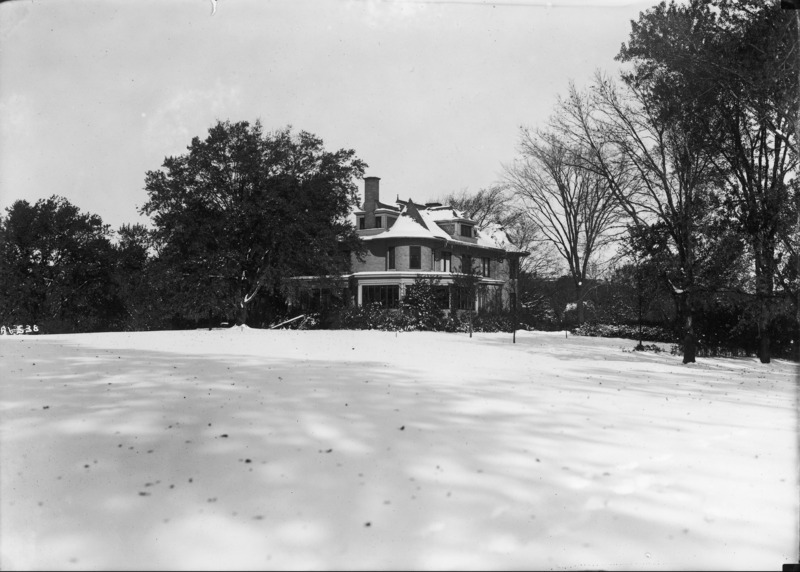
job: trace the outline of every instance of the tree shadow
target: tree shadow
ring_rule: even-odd
[[[9,375],[2,384],[2,523],[0,549],[2,568],[231,569],[274,568],[442,569],[446,568],[641,567],[657,561],[671,564],[715,562],[714,547],[730,541],[731,532],[757,556],[774,551],[776,539],[751,538],[748,521],[716,528],[695,508],[720,504],[702,500],[720,467],[690,466],[695,457],[677,453],[695,437],[647,422],[660,412],[654,405],[643,412],[617,411],[615,389],[583,383],[505,379],[505,371],[446,379],[439,370],[411,360],[403,368],[377,360],[304,360],[230,354],[189,356],[168,352],[90,347],[44,338],[0,350]],[[653,437],[663,454],[653,455]]]

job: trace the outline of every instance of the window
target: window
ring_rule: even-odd
[[[417,246],[409,246],[409,269],[421,269],[421,247]]]
[[[363,229],[367,228],[365,226],[365,217],[358,217],[358,221],[359,229],[363,230]]]
[[[511,258],[513,259],[509,259],[509,270],[511,279],[516,279],[518,276],[519,263],[519,259],[515,258]]]
[[[395,247],[390,247],[387,249],[386,266],[387,270],[395,270]]]
[[[472,237],[472,227],[468,225],[462,224],[460,226],[460,232],[461,236],[468,237]]]
[[[362,288],[362,306],[366,306],[374,303],[378,303],[384,308],[397,308],[399,304],[399,285],[364,285]]]
[[[441,272],[452,272],[451,259],[453,255],[449,252],[441,252]]]
[[[437,308],[444,310],[450,309],[449,298],[449,288],[446,286],[435,286],[433,289],[434,298],[436,303]]]
[[[310,288],[312,289],[300,291],[300,303],[302,308],[306,311],[312,311],[316,312],[327,308],[331,306],[332,296],[330,289],[326,288]]]
[[[472,273],[472,260],[471,256],[467,255],[462,255],[461,260],[462,264],[461,271],[463,273]]]
[[[453,298],[453,305],[456,310],[467,310],[474,306],[470,304],[472,298],[470,295],[469,288],[463,287],[453,286],[452,292]]]
[[[480,262],[482,262],[481,267],[482,276],[486,277],[490,277],[491,259],[487,257],[483,257]]]
[[[517,295],[515,292],[511,292],[510,295],[510,307],[512,310],[516,310],[517,306]]]
[[[376,216],[375,219],[375,223],[374,227],[377,228],[382,228],[382,217],[380,216]]]

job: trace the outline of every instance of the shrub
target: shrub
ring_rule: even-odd
[[[581,336],[602,337],[617,337],[639,340],[639,325],[611,324],[596,324],[587,322],[570,330],[572,334]],[[642,339],[659,342],[675,342],[675,337],[672,331],[662,327],[656,326],[642,326]]]
[[[414,283],[406,287],[405,294],[400,309],[404,316],[403,326],[415,330],[436,330],[441,329],[441,324],[444,314],[439,304],[438,293],[439,280],[416,277]]]

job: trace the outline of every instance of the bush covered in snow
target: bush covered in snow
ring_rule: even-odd
[[[341,310],[331,325],[331,329],[370,329],[390,331],[436,331],[465,333],[469,331],[469,314],[464,311],[439,312],[435,315],[423,312],[418,307],[402,304],[396,309],[384,309],[378,303],[366,306],[354,306]],[[480,312],[473,315],[472,326],[474,332],[490,332],[511,331],[513,320],[508,312]]]
[[[615,337],[633,339],[639,340],[639,327],[636,325],[614,324],[599,324],[587,322],[570,330],[572,334],[581,336],[604,337]],[[672,331],[662,327],[654,326],[642,326],[641,331],[642,338],[649,341],[666,342],[675,342],[676,338]]]

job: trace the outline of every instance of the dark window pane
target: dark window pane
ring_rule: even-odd
[[[421,247],[417,246],[411,246],[409,254],[409,269],[421,269]]]
[[[399,304],[399,285],[366,285],[362,287],[362,305],[365,306],[375,303],[379,303],[384,308],[396,308]]]
[[[449,309],[449,288],[446,286],[439,286],[434,288],[434,293],[436,304],[439,309]]]

